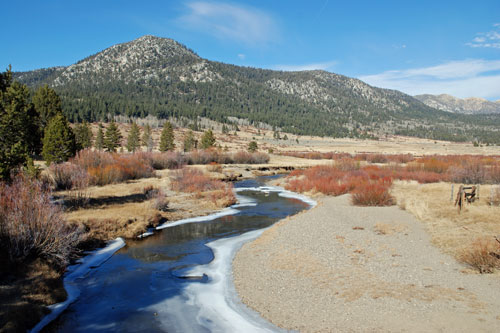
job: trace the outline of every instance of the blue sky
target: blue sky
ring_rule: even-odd
[[[397,89],[410,94],[430,93],[435,94],[446,93],[461,97],[481,97],[493,100],[500,99],[500,1],[435,1],[417,0],[397,1],[272,0],[262,1],[137,1],[119,0],[83,1],[46,0],[42,1],[3,1],[2,6],[0,67],[5,68],[10,64],[18,71],[61,65],[68,65],[117,43],[127,42],[146,34],[172,38],[184,44],[205,58],[238,65],[285,70],[321,69],[361,79],[375,86]]]

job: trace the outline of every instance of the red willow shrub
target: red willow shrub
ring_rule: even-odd
[[[13,263],[17,263],[36,258],[43,258],[60,267],[64,267],[68,262],[70,257],[81,238],[82,232],[75,226],[69,226],[64,220],[61,208],[51,202],[51,193],[43,189],[42,183],[36,180],[32,180],[21,174],[16,177],[11,185],[0,183],[0,254],[7,256],[7,260]]]
[[[208,192],[208,196],[213,202],[215,204],[219,206],[229,206],[236,203],[236,198],[233,192],[232,184],[225,183],[219,180],[212,179],[197,169],[188,168],[184,168],[175,172],[171,184],[173,190],[191,193],[195,193],[201,196],[203,192]]]
[[[382,178],[381,179],[364,182],[359,184],[352,190],[351,195],[351,200],[354,205],[367,206],[388,206],[394,204],[394,198],[390,195],[389,190],[393,182],[390,179]]]

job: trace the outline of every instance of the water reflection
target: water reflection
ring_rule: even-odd
[[[118,252],[106,263],[78,283],[81,293],[79,298],[47,331],[73,332],[78,331],[135,331],[178,331],[180,327],[186,327],[186,323],[180,325],[179,321],[195,318],[198,310],[192,305],[186,304],[186,299],[182,291],[190,283],[205,283],[211,278],[202,276],[195,280],[184,278],[184,272],[197,265],[207,264],[214,259],[212,250],[205,245],[214,240],[239,235],[248,231],[264,228],[285,217],[294,214],[308,207],[302,201],[281,197],[276,193],[266,193],[254,191],[244,191],[238,193],[256,202],[255,206],[240,207],[237,214],[203,222],[184,224],[164,229],[152,236],[140,241],[127,241],[127,245]],[[169,300],[179,305],[160,315],[147,309],[154,305]],[[236,183],[236,187],[257,187],[261,185],[258,179]],[[188,326],[192,323],[192,331],[205,331],[207,328],[188,321]]]

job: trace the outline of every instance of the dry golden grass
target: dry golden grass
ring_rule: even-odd
[[[0,332],[25,332],[36,324],[49,310],[44,306],[63,301],[66,297],[66,293],[61,278],[62,272],[58,271],[42,260],[36,260],[25,265],[20,265],[11,269],[7,269],[1,274],[0,285]],[[2,268],[6,268],[6,266],[2,264]]]
[[[464,262],[468,264],[476,269],[481,273],[492,273],[496,269],[500,269],[500,244],[497,240],[490,237],[479,237],[473,242],[469,248],[465,249],[460,255],[460,259]]]
[[[420,184],[413,182],[403,182],[399,181],[394,183],[392,191],[393,196],[397,199],[398,205],[414,215],[419,220],[425,224],[427,230],[432,238],[432,242],[446,253],[450,254],[459,260],[463,259],[464,253],[474,249],[476,240],[483,237],[491,239],[496,236],[500,235],[500,223],[497,222],[500,215],[500,206],[491,206],[489,197],[491,185],[481,185],[480,190],[480,198],[471,204],[466,204],[460,213],[454,205],[454,200],[459,186],[455,185],[455,191],[451,197],[451,183]]]
[[[167,170],[158,171],[159,178],[148,178],[131,181],[124,183],[90,187],[87,191],[90,202],[89,206],[66,212],[65,217],[69,222],[84,225],[88,231],[87,236],[90,247],[101,244],[106,241],[117,237],[134,238],[145,232],[150,228],[167,221],[173,221],[185,218],[209,214],[232,203],[227,201],[225,195],[218,190],[202,192],[193,194],[175,192],[170,190],[170,175],[174,172]],[[147,189],[158,189],[165,193],[168,204],[168,211],[160,211],[154,208],[155,201],[146,195]],[[61,191],[56,194],[63,196],[71,196],[70,191]]]

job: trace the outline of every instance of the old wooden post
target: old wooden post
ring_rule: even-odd
[[[454,184],[452,184],[451,187],[450,202],[454,201],[453,200],[454,186]]]

